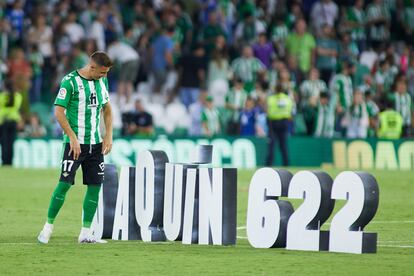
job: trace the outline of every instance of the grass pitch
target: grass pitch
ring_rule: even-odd
[[[22,170],[7,168],[0,168],[0,275],[82,275],[86,274],[103,275],[111,274],[116,275],[202,275],[206,274],[233,275],[274,275],[279,274],[302,275],[355,275],[414,275],[414,172],[370,172],[376,177],[380,187],[380,200],[378,212],[365,231],[379,232],[378,253],[360,255],[319,252],[289,251],[285,249],[254,249],[247,243],[245,230],[248,188],[253,171],[240,171],[238,177],[238,240],[236,246],[213,246],[183,245],[179,242],[145,243],[138,241],[111,241],[107,244],[76,244],[81,222],[81,210],[85,187],[78,184],[69,192],[64,206],[56,221],[54,235],[48,245],[41,245],[36,242],[36,238],[44,223],[50,196],[55,186],[58,175],[57,170]],[[331,170],[327,172],[334,178],[340,172]],[[344,204],[337,201],[334,213]],[[79,171],[77,183],[81,183]],[[293,202],[297,207],[299,202]]]

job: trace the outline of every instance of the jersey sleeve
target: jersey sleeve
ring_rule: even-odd
[[[106,77],[101,79],[102,91],[102,104],[104,105],[110,101],[109,96],[109,90],[108,81]]]
[[[61,82],[60,88],[55,100],[54,105],[58,105],[67,108],[68,105],[71,99],[73,92],[73,85],[71,82],[71,80],[65,77]]]

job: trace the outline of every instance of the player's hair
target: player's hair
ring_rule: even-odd
[[[105,52],[99,51],[97,51],[91,54],[93,55],[90,56],[91,60],[93,60],[97,65],[105,67],[110,67],[114,64],[113,63],[109,57]]]

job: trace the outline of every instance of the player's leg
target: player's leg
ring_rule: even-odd
[[[88,185],[83,204],[83,209],[82,228],[79,237],[78,241],[81,243],[91,243],[100,242],[96,238],[91,231],[91,225],[98,205],[99,197],[99,193],[103,182],[104,172],[104,161],[102,153],[102,144],[98,144],[92,146],[91,150],[85,159],[82,164],[83,178],[84,184]]]
[[[54,221],[59,211],[63,205],[66,195],[72,184],[64,182],[59,182],[54,191],[51,198],[48,210],[47,220],[43,228],[38,237],[38,241],[42,243],[48,243],[53,231],[53,227]]]
[[[82,226],[86,228],[90,228],[92,223],[93,218],[95,214],[97,207],[99,198],[99,194],[101,187],[101,185],[88,185],[83,204],[83,215]]]
[[[97,207],[99,199],[99,193],[102,185],[88,185],[83,204],[83,212],[82,225],[81,232],[79,236],[79,241],[80,243],[84,242],[88,243],[97,241],[92,234],[90,229],[92,224],[93,219],[96,212]]]
[[[51,198],[48,210],[47,221],[49,224],[53,224],[60,210],[64,203],[66,195],[72,185],[72,183],[63,182],[59,182],[54,191]]]
[[[61,172],[60,179],[52,195],[49,206],[47,216],[47,220],[43,228],[38,237],[38,241],[42,243],[48,243],[53,231],[53,225],[56,218],[60,210],[64,203],[67,193],[72,185],[73,185],[76,174],[76,172],[80,165],[82,156],[77,160],[73,160],[73,155],[69,156],[69,152],[70,148],[69,144],[65,144],[62,162]]]
[[[289,165],[288,146],[288,124],[288,120],[280,120],[277,127],[276,134],[278,138],[279,146],[282,156],[282,162],[283,166],[287,166]]]

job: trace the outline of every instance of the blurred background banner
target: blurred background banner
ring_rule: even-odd
[[[392,140],[381,140],[373,139],[359,140],[304,137],[290,137],[288,149],[291,160],[291,165],[297,167],[331,167],[339,169],[361,169],[368,170],[372,169],[399,170],[414,170],[414,141],[406,139]],[[114,141],[112,153],[107,157],[106,162],[121,166],[134,166],[136,158],[139,152],[149,149],[165,151],[172,162],[187,162],[191,157],[191,153],[198,144],[213,144],[213,165],[218,166],[244,168],[251,169],[265,165],[265,160],[267,149],[267,139],[255,137],[247,138],[240,138],[225,136],[210,139],[199,138],[169,138],[163,137],[155,139],[147,138],[137,139],[119,138]],[[18,139],[14,146],[15,154],[12,165],[17,168],[55,168],[60,166],[60,157],[62,149],[62,141],[57,139]],[[281,155],[276,155],[274,161],[277,166],[281,165]]]

